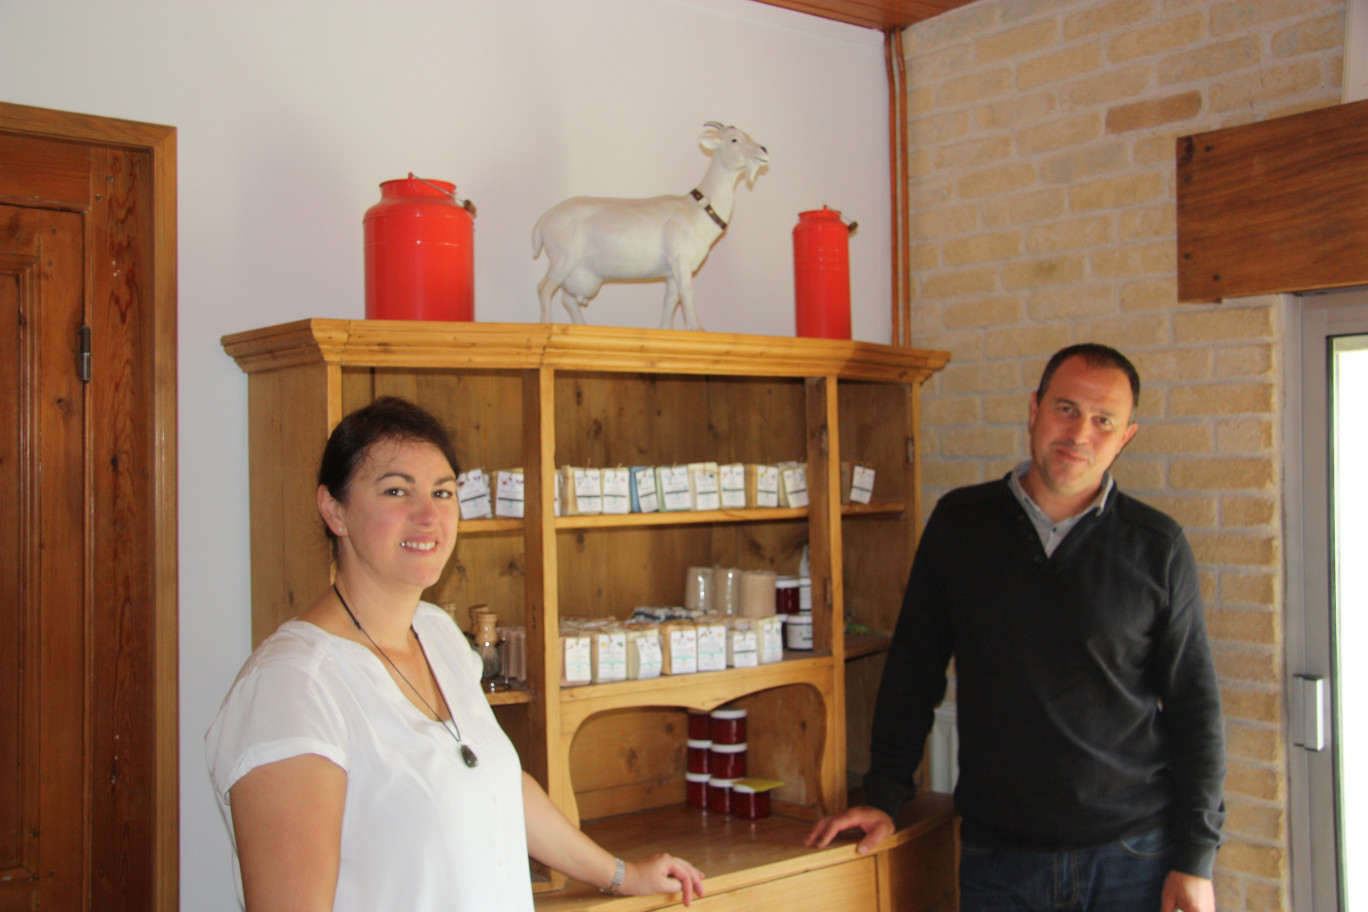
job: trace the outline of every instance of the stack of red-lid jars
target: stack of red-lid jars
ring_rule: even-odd
[[[723,708],[709,713],[690,711],[689,718],[686,787],[689,805],[720,813],[737,813],[750,820],[769,815],[768,793],[736,783],[748,774],[747,745],[747,710]]]

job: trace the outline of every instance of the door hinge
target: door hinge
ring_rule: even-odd
[[[89,383],[91,379],[92,354],[91,349],[91,328],[87,325],[81,325],[79,332],[78,378],[83,382]]]
[[[1327,682],[1324,677],[1318,675],[1298,674],[1293,677],[1293,704],[1300,707],[1299,733],[1294,738],[1293,745],[1314,752],[1324,751],[1326,745],[1325,729],[1326,693]]]

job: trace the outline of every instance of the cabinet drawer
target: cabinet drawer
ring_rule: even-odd
[[[827,867],[707,897],[694,902],[691,908],[705,912],[752,912],[757,909],[782,909],[786,912],[870,912],[878,908],[878,892],[873,857]]]

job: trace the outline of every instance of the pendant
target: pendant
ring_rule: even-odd
[[[462,744],[460,750],[463,761],[468,768],[474,768],[478,766],[479,760],[476,754],[468,745]]]

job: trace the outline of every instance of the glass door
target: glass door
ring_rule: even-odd
[[[1368,870],[1345,863],[1354,847],[1368,848],[1368,780],[1351,772],[1368,768],[1368,593],[1368,291],[1358,290],[1302,299],[1300,317],[1300,412],[1292,416],[1288,447],[1289,515],[1288,611],[1289,713],[1295,908],[1320,910],[1368,909]]]

